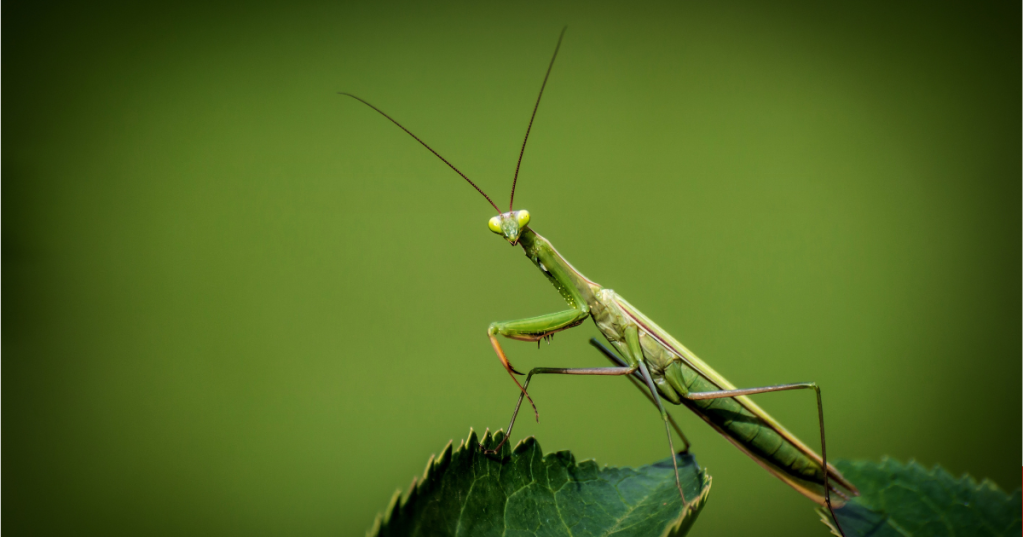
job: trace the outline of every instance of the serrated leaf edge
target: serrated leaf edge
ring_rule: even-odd
[[[701,494],[692,500],[687,502],[678,519],[674,525],[668,528],[662,533],[662,537],[669,537],[685,533],[681,530],[687,530],[695,521],[697,515],[701,512],[707,501],[711,487],[713,477],[709,475],[706,469],[702,469],[700,476],[702,484]]]
[[[504,430],[499,430],[491,434],[489,428],[485,430],[482,440],[478,441],[474,429],[470,428],[467,438],[460,441],[458,448],[452,449],[454,440],[449,440],[439,456],[430,455],[421,478],[413,478],[408,490],[404,495],[400,489],[395,490],[385,510],[377,515],[372,526],[366,531],[366,537],[373,537],[403,509],[418,496],[420,489],[428,485],[430,477],[439,472],[443,472],[454,456],[470,446],[475,450],[480,446],[499,442],[504,435]],[[660,537],[671,537],[680,534],[680,530],[687,529],[695,520],[694,515],[698,515],[706,503],[712,485],[712,477],[704,467],[700,474],[702,486],[700,495],[691,501],[687,501],[676,522],[662,533]],[[521,440],[511,449],[507,443],[501,449],[500,457],[519,453],[537,440],[530,436]],[[571,451],[566,450],[552,453],[565,453],[575,466],[579,464]]]

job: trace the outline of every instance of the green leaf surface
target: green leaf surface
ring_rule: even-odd
[[[900,536],[986,536],[1021,535],[1023,514],[1020,489],[1008,495],[990,481],[985,480],[978,484],[973,478],[967,475],[958,480],[938,466],[929,471],[913,461],[906,464],[886,458],[879,463],[868,461],[838,461],[834,463],[860,491],[860,496],[853,499],[835,513],[847,537],[864,536],[879,537]],[[838,536],[833,520],[826,508],[817,508],[822,520]]]
[[[680,499],[670,458],[639,468],[599,468],[592,459],[577,464],[571,452],[563,451],[544,455],[534,437],[525,438],[513,450],[506,444],[498,455],[486,455],[481,452],[477,435],[471,429],[468,438],[454,450],[450,441],[438,457],[431,457],[421,478],[415,479],[406,495],[396,492],[385,512],[379,515],[368,536],[496,536],[515,537],[538,536],[681,536],[687,533],[706,501],[712,480],[690,454],[678,455],[679,473],[687,501],[684,505]],[[502,431],[491,436],[488,430],[481,441],[486,448],[493,448],[503,437]]]

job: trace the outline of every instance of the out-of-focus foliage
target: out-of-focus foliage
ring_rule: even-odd
[[[946,536],[1020,536],[1023,507],[1020,488],[1011,494],[1004,493],[993,483],[987,480],[978,483],[968,475],[956,479],[939,465],[928,471],[914,461],[904,464],[886,457],[879,463],[868,461],[837,461],[836,466],[859,488],[860,494],[835,512],[847,537],[900,537],[941,535]],[[818,508],[822,520],[838,536],[833,520],[825,508]]]

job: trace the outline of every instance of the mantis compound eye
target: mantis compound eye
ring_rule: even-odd
[[[517,221],[520,228],[524,228],[528,224],[530,220],[530,213],[526,210],[517,211],[515,216]]]
[[[501,216],[494,216],[489,220],[488,225],[489,228],[492,232],[500,234],[502,233],[501,220]]]

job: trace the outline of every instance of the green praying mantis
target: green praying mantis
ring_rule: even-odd
[[[514,210],[514,194],[522,158],[541,98],[564,35],[563,28],[548,67],[524,138],[514,176],[508,211],[502,211],[480,187],[423,141],[391,117],[365,100],[349,93],[341,93],[362,102],[398,126],[450,167],[490,202],[498,214],[489,219],[488,228],[514,246],[520,246],[527,257],[555,287],[569,306],[566,310],[524,319],[490,323],[487,333],[495,353],[519,389],[519,396],[504,438],[491,452],[496,453],[510,436],[524,398],[529,400],[538,421],[538,411],[527,391],[534,374],[625,376],[656,406],[664,423],[670,449],[675,454],[671,431],[675,431],[688,451],[690,443],[664,406],[664,401],[687,407],[763,468],[815,502],[828,508],[834,518],[834,508],[859,491],[827,460],[822,401],[820,387],[811,382],[738,389],[653,321],[615,292],[587,278],[562,257],[550,242],[529,227],[531,215],[527,210]],[[592,338],[589,342],[613,363],[610,367],[578,368],[537,367],[529,371],[523,384],[515,376],[524,374],[513,368],[497,336],[535,343],[582,323],[591,318],[613,349]],[[751,400],[748,395],[809,388],[815,392],[821,440],[821,455],[817,454]],[[675,475],[681,499],[685,503],[676,462]]]

